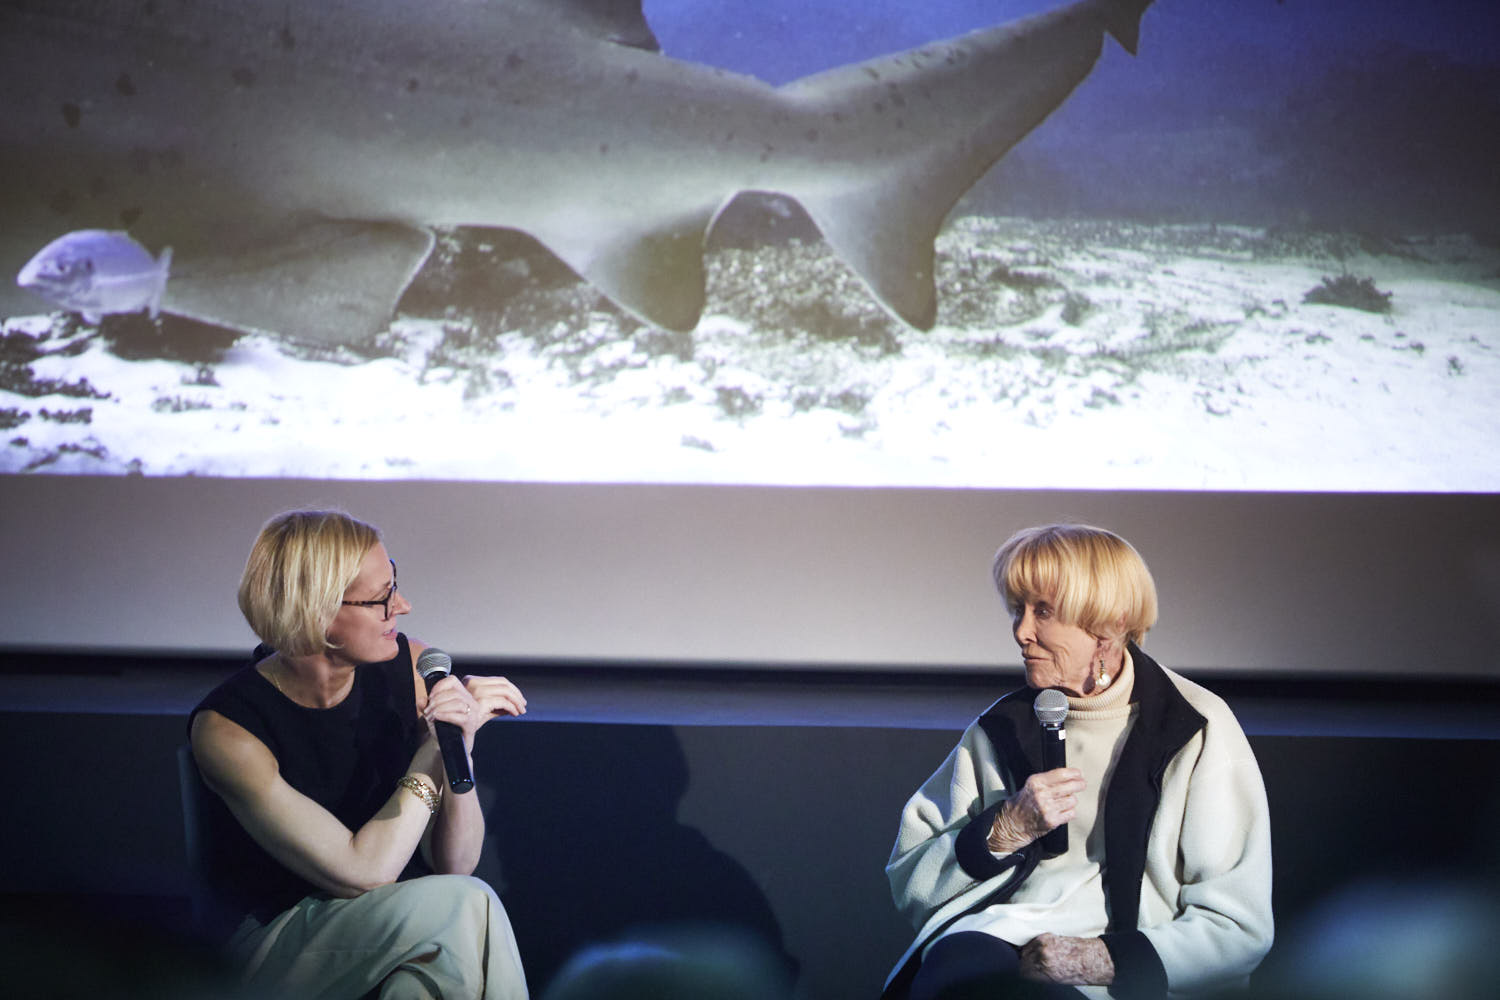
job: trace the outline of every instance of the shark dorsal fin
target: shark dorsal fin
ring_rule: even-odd
[[[1102,14],[1108,31],[1124,49],[1133,55],[1137,54],[1140,22],[1146,8],[1153,0],[1125,0],[1121,2],[1104,4]]]
[[[660,52],[660,44],[647,22],[642,10],[642,0],[521,0],[545,9],[550,16],[567,21],[586,33],[594,35],[616,44],[656,52]]]

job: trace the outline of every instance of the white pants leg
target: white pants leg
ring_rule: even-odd
[[[525,979],[511,926],[499,899],[484,881],[466,876],[436,875],[380,887],[352,899],[306,898],[267,925],[238,933],[230,946],[244,968],[244,982],[253,992],[266,996],[293,996],[310,1000],[356,1000],[372,993],[386,1000],[528,1000]]]

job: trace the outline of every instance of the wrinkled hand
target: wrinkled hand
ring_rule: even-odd
[[[1035,774],[1029,777],[1018,794],[1005,802],[997,815],[987,840],[990,850],[1001,852],[1013,852],[1021,849],[1057,827],[1073,819],[1077,808],[1078,796],[1086,787],[1082,772],[1076,768],[1060,768]]]
[[[1020,975],[1030,980],[1068,985],[1110,985],[1114,980],[1115,968],[1109,952],[1102,939],[1071,937],[1043,933],[1022,947],[1020,954]]]
[[[501,713],[516,716],[526,713],[526,700],[518,688],[506,678],[490,676],[469,676],[462,680],[450,675],[437,682],[429,692],[423,714],[428,722],[445,721],[462,728],[466,747],[472,750],[474,734],[486,723]]]

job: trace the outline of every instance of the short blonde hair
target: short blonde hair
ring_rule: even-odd
[[[343,512],[330,510],[292,510],[272,518],[261,530],[248,557],[238,591],[238,605],[248,624],[261,640],[283,654],[294,656],[316,655],[336,647],[328,641],[327,632],[346,592],[359,573],[362,562],[369,550],[381,541],[378,529]]]
[[[1113,636],[1122,633],[1132,642],[1138,643],[1157,620],[1157,592],[1150,571],[1136,550],[1120,536],[1101,528],[1074,524],[1056,524],[1028,528],[1016,533],[999,548],[993,564],[993,579],[1008,607],[1044,599],[1051,602],[1059,621],[1077,626],[1096,636]]]

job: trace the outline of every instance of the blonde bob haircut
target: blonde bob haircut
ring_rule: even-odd
[[[343,512],[328,510],[294,510],[275,516],[262,527],[248,558],[238,590],[238,605],[249,626],[261,640],[286,656],[311,656],[336,648],[327,638],[328,630],[368,551],[381,541],[378,529]]]
[[[1110,638],[1123,634],[1130,642],[1139,643],[1157,619],[1157,596],[1153,578],[1138,552],[1124,539],[1106,529],[1076,524],[1056,524],[1027,528],[1015,534],[998,549],[993,566],[994,581],[1009,610],[1027,602],[1050,601],[1059,622],[1080,627],[1093,636]]]

